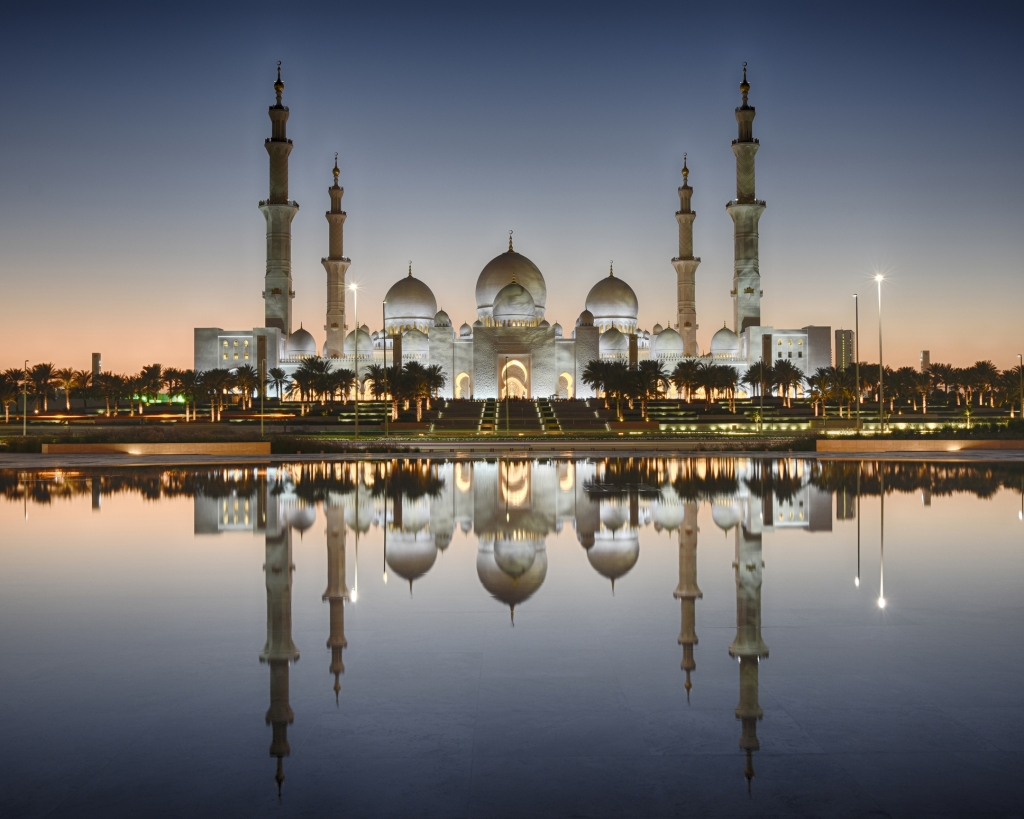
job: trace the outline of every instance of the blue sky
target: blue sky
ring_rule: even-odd
[[[734,118],[741,64],[748,60],[758,153],[758,196],[769,203],[761,223],[762,318],[772,326],[853,325],[851,293],[862,292],[863,358],[872,359],[877,329],[872,274],[885,270],[886,360],[916,365],[920,349],[959,365],[984,357],[1010,367],[1024,346],[1018,313],[1024,301],[1020,138],[1023,115],[1017,89],[1022,15],[1012,4],[765,4],[742,14],[723,4],[248,4],[236,6],[31,5],[6,12],[5,115],[0,121],[0,320],[5,328],[0,367],[41,360],[87,368],[91,351],[102,351],[106,367],[126,372],[151,362],[191,366],[193,326],[252,327],[263,323],[264,221],[255,205],[267,192],[266,136],[276,60],[282,60],[292,140],[291,195],[302,207],[293,225],[294,318],[323,339],[328,187],[334,151],[341,155],[350,279],[364,285],[360,319],[373,325],[383,294],[410,262],[457,324],[473,318],[475,276],[515,230],[516,248],[539,265],[548,282],[548,318],[570,327],[610,261],[638,293],[642,328],[668,321],[674,310],[675,212],[682,154],[688,152],[694,196],[700,345],[731,316],[732,225],[723,205],[734,194]]]

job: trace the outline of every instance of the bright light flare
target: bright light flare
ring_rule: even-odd
[[[887,603],[886,599],[883,597],[879,597],[877,603],[877,604],[880,609],[884,609],[886,607]]]
[[[860,583],[860,579],[858,575],[856,578],[855,576],[855,587],[859,588]]]

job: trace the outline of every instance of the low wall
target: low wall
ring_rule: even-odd
[[[101,454],[120,453],[134,455],[271,455],[271,442],[225,442],[205,443],[199,442],[177,443],[142,443],[42,444],[42,454]]]
[[[1024,440],[951,439],[941,440],[854,439],[819,439],[816,443],[816,451],[837,453],[880,452],[952,452],[968,450],[1024,450]]]

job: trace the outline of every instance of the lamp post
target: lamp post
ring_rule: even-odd
[[[389,393],[388,389],[387,354],[387,340],[388,336],[386,328],[386,299],[382,301],[382,326],[384,350],[384,393],[386,402]],[[390,402],[387,402],[385,407],[384,424],[385,438],[388,438],[388,428],[390,412]],[[394,356],[392,352],[392,362],[394,362]]]
[[[1020,363],[1018,368],[1020,383],[1021,413],[1020,418],[1024,421],[1024,355],[1020,354],[1016,354]]]
[[[884,391],[883,376],[884,378],[882,335],[882,309],[881,284],[884,278],[880,273],[875,276],[878,293],[878,322],[879,344],[879,411],[880,431],[884,432],[885,428],[884,403]]]
[[[349,285],[349,287],[353,294],[354,306],[354,320],[355,328],[353,333],[354,339],[354,358],[355,380],[355,422],[354,437],[359,438],[359,388],[360,384],[359,379],[358,344],[359,339],[358,306],[358,286],[355,282]]]
[[[861,430],[861,387],[859,375],[859,298],[858,294],[854,294],[855,304],[855,380],[856,402],[856,432],[859,434]]]
[[[23,437],[27,435],[27,398],[28,378],[29,374],[28,369],[28,360],[26,359],[24,363],[23,390]]]

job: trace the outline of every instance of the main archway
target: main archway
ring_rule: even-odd
[[[515,398],[530,398],[530,384],[528,364],[517,358],[503,358],[500,372],[499,387],[499,398],[503,401],[506,397]]]

